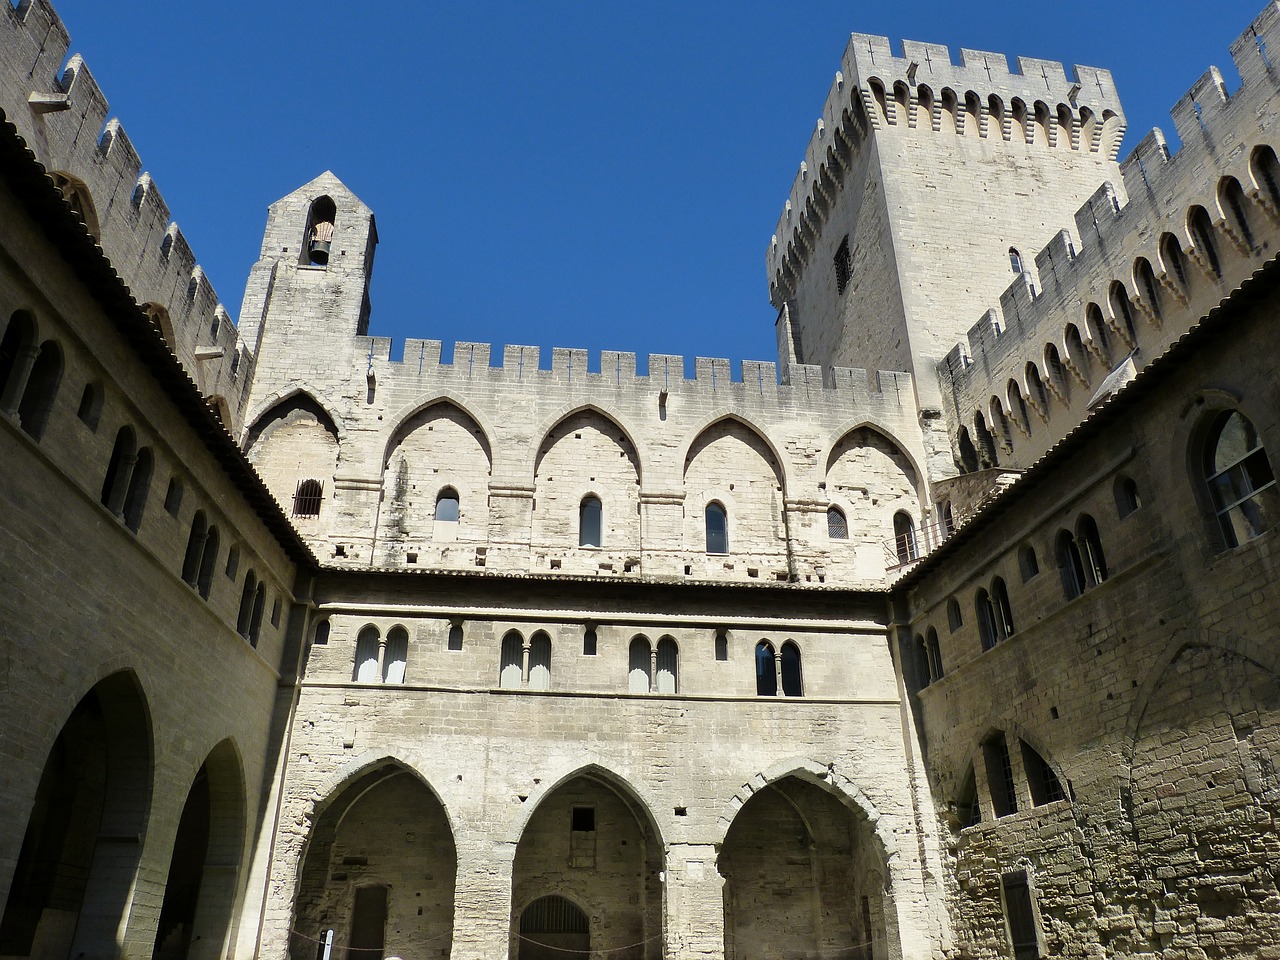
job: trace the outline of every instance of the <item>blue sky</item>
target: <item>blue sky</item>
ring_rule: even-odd
[[[1167,110],[1212,62],[1237,85],[1227,46],[1264,6],[1259,0],[928,3],[773,2],[616,4],[578,3],[223,2],[218,4],[60,0],[56,7],[156,181],[228,310],[237,315],[248,269],[257,258],[267,205],[329,167],[375,210],[381,240],[374,277],[371,333],[401,341],[407,336],[541,345],[564,346],[771,360],[776,352],[764,266],[766,247],[850,31],[867,32],[1007,53],[1107,67],[1115,74],[1130,123],[1124,153],[1154,124],[1175,140]]]

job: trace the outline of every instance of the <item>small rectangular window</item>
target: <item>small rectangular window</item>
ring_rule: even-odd
[[[834,259],[837,288],[839,294],[843,294],[851,281],[853,268],[848,236],[846,234],[837,250]]]
[[[278,596],[274,601],[270,621],[273,627],[278,628],[280,624],[282,605],[281,600]]]
[[[183,492],[183,487],[181,481],[176,477],[172,477],[169,482],[164,502],[164,509],[172,516],[176,518],[180,510]]]
[[[576,832],[594,832],[596,828],[595,813],[595,807],[576,806],[571,808],[571,831]]]

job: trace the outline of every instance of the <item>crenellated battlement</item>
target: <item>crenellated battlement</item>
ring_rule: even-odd
[[[1280,74],[1269,50],[1280,50],[1280,5],[1271,2],[1230,48],[1244,83],[1230,95],[1217,68],[1210,68],[1174,106],[1171,113],[1182,143],[1172,152],[1161,130],[1152,130],[1120,164],[1121,183],[1104,183],[1076,214],[1073,231],[1061,230],[1001,296],[999,306],[984,315],[939,366],[954,404],[955,428],[972,426],[977,412],[988,425],[1010,418],[1021,429],[997,440],[1020,463],[1039,454],[1080,421],[1106,373],[1133,350],[1138,368],[1159,354],[1261,264],[1280,231],[1280,193],[1277,189],[1275,118],[1280,115]],[[1068,405],[1070,415],[1055,423],[1038,393]],[[1066,379],[1055,387],[1049,371],[1053,355],[1060,359]],[[1023,423],[1017,409],[1029,403],[1037,419]],[[1047,393],[1032,381],[1043,377]],[[1015,382],[1023,399],[1010,395]]]
[[[216,401],[238,430],[252,359],[239,344],[236,330],[150,175],[142,171],[142,161],[119,119],[110,118],[108,100],[81,54],[70,55],[70,35],[48,0],[23,0],[16,8],[6,3],[0,13],[0,108],[47,170],[65,179],[63,189],[83,211],[86,223],[140,303],[162,310],[161,325],[174,351],[204,393]]]
[[[961,48],[955,57],[946,46],[904,40],[902,56],[895,56],[886,37],[854,33],[850,39],[772,239],[767,259],[770,276],[779,289],[787,288],[786,275],[798,271],[833,204],[830,193],[842,180],[849,158],[868,136],[896,135],[914,131],[1007,142],[1035,148],[1072,150],[1082,155],[1114,160],[1125,130],[1124,113],[1109,70],[1076,65],[1069,74],[1060,62],[1019,57],[1014,71],[1003,54]]]
[[[385,337],[356,337],[355,347],[375,381],[382,377],[421,379],[425,390],[429,380],[479,380],[484,382],[584,389],[628,388],[650,392],[690,394],[725,394],[726,399],[756,396],[784,400],[796,398],[826,398],[841,405],[914,408],[913,381],[908,373],[798,364],[789,367],[789,382],[780,382],[776,362],[697,357],[692,362],[693,377],[687,376],[687,358],[681,355],[648,354],[646,375],[638,372],[637,353],[607,350],[599,352],[597,366],[586,349],[553,347],[548,367],[538,346],[506,345],[494,352],[491,344],[461,341],[453,343],[452,362],[442,361],[444,343],[440,340],[407,339],[400,357],[393,358],[393,341]]]

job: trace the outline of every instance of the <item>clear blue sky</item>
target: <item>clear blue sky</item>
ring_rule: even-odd
[[[1263,7],[1261,0],[985,1],[981,3],[710,2],[586,3],[221,2],[62,0],[56,4],[79,50],[95,74],[228,309],[237,316],[247,270],[257,257],[267,205],[329,167],[375,210],[381,239],[374,278],[371,332],[401,341],[407,336],[577,347],[772,360],[776,352],[764,267],[766,247],[850,31],[913,39],[1111,68],[1131,123],[1124,153],[1154,124],[1175,140],[1167,110],[1212,62],[1237,86],[1227,47]]]

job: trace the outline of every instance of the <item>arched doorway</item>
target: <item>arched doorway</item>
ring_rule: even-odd
[[[244,788],[242,771],[235,745],[229,739],[216,746],[195,777],[184,804],[170,862],[153,952],[154,960],[217,960],[222,954],[234,908],[236,882],[244,841]]]
[[[580,960],[590,953],[591,943],[588,916],[575,904],[563,896],[552,895],[538,898],[523,909],[519,921],[519,960]]]
[[[328,943],[330,960],[359,960],[389,956],[448,956],[451,951],[457,862],[456,849],[446,811],[434,792],[411,771],[389,760],[355,778],[319,808],[301,862],[290,956],[296,960],[316,960],[320,945]]]
[[[570,952],[572,942],[584,942],[610,960],[659,960],[663,955],[663,890],[661,880],[663,844],[649,811],[627,787],[603,771],[591,769],[572,776],[546,795],[528,820],[516,850],[513,873],[512,946],[509,956],[523,960],[584,960],[585,954]]]
[[[793,775],[776,781],[755,792],[734,819],[722,845],[718,865],[724,880],[725,960],[769,960],[774,957],[813,958],[839,957],[860,960],[900,955],[888,952],[884,872],[869,822],[826,789]]]
[[[121,672],[102,680],[80,700],[65,722],[47,757],[27,822],[10,892],[0,922],[0,956],[108,956],[118,952],[117,935],[131,895],[148,822],[152,777],[151,729],[145,700],[133,674]]]

